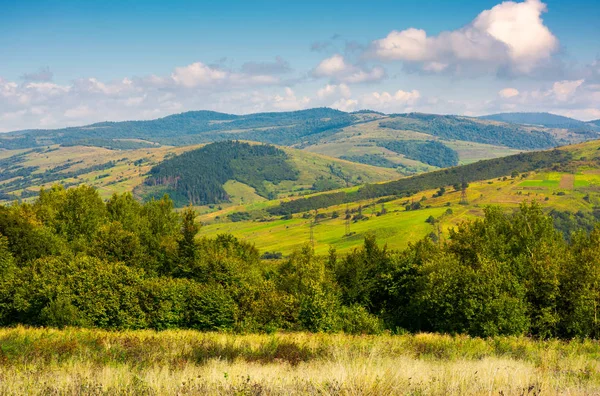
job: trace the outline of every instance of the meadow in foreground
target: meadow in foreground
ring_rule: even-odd
[[[0,394],[238,394],[247,395],[320,394],[485,394],[522,395],[545,394],[596,394],[600,392],[600,344],[594,341],[538,341],[523,337],[497,337],[488,339],[430,334],[361,336],[296,333],[237,335],[179,330],[159,332],[145,330],[116,332],[70,328],[62,330],[18,327],[0,330]]]

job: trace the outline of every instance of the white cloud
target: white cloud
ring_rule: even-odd
[[[347,85],[342,83],[343,84],[336,85],[328,84],[324,87],[317,91],[317,97],[321,99],[328,98],[332,96],[340,96],[344,98],[347,98],[351,96],[351,90]]]
[[[69,118],[82,119],[86,118],[94,114],[94,112],[86,105],[82,105],[69,109],[65,111],[64,116]]]
[[[579,87],[583,84],[584,80],[583,79],[579,80],[569,81],[567,80],[553,83],[552,92],[558,101],[565,101],[570,99]]]
[[[548,61],[558,48],[558,40],[544,24],[541,16],[546,10],[546,5],[538,0],[527,0],[523,2],[506,1],[480,13],[473,21],[466,26],[456,30],[443,32],[436,36],[430,36],[422,29],[411,28],[400,31],[392,31],[385,38],[374,41],[371,46],[371,55],[382,60],[399,60],[413,64],[427,72],[440,72],[450,69],[456,72],[460,72],[472,65],[498,71],[503,68],[508,68],[514,73],[530,73],[537,67]]]
[[[321,61],[314,71],[314,75],[318,77],[332,77],[337,75],[341,73],[345,73],[350,65],[347,65],[343,56],[338,54],[336,54]]]
[[[196,62],[187,66],[181,67],[177,67],[171,75],[176,84],[190,88],[202,85],[209,85],[217,82],[221,82],[227,78],[227,74],[226,72],[209,67],[200,62]]]
[[[516,96],[519,95],[519,91],[517,89],[513,88],[507,88],[500,90],[498,93],[499,96],[503,98],[511,98]]]
[[[392,94],[388,92],[373,92],[362,97],[360,101],[362,108],[366,108],[381,111],[397,112],[404,111],[408,111],[409,108],[414,105],[421,99],[421,93],[417,90],[407,91],[399,90]]]
[[[226,85],[233,86],[264,85],[275,84],[279,82],[278,78],[274,76],[265,74],[256,74],[258,67],[251,67],[253,73],[240,73],[223,70],[203,64],[202,62],[197,62],[186,66],[177,67],[171,75],[172,81],[177,85],[187,88],[206,87],[221,86]],[[164,85],[169,83],[169,81],[155,76],[151,76],[151,81],[159,85]]]
[[[278,110],[288,111],[304,109],[309,106],[310,100],[308,97],[297,97],[294,91],[290,87],[286,87],[284,95],[275,95],[270,98],[273,107]]]
[[[350,112],[356,110],[358,106],[358,101],[353,99],[340,99],[329,106],[332,108],[337,109],[343,111]]]
[[[359,83],[373,82],[382,80],[386,75],[385,71],[381,66],[376,66],[370,69],[357,66],[348,63],[342,55],[336,54],[321,61],[313,71],[313,76],[318,77],[326,77],[330,78],[334,81],[338,82],[354,84]]]

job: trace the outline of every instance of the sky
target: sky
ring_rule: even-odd
[[[390,113],[418,112],[471,115],[518,111],[545,111],[585,120],[600,119],[600,3],[596,0],[534,0],[512,1],[465,0],[275,1],[98,1],[0,0],[0,132],[24,129],[69,127],[103,121],[151,119],[191,110],[211,110],[239,114],[269,111],[288,111],[325,106],[347,111],[369,109]]]

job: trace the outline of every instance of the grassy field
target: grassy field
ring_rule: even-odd
[[[498,205],[508,209],[516,209],[521,202],[537,200],[543,207],[575,212],[579,210],[590,211],[598,202],[598,193],[590,192],[594,187],[589,183],[600,175],[574,174],[574,185],[564,189],[560,185],[562,178],[573,175],[552,172],[548,173],[531,173],[524,179],[520,178],[501,180],[496,179],[471,184],[467,190],[468,205],[460,204],[461,194],[450,186],[442,197],[433,197],[436,190],[423,191],[410,198],[403,198],[380,204],[369,201],[354,202],[348,205],[349,210],[357,210],[361,205],[366,220],[352,221],[350,225],[351,236],[346,236],[344,215],[347,205],[334,206],[318,211],[326,218],[319,219],[313,229],[315,251],[319,254],[325,254],[331,245],[343,253],[360,246],[367,234],[374,234],[381,245],[385,244],[391,249],[403,249],[409,244],[441,230],[441,238],[448,236],[448,229],[457,225],[461,222],[482,216],[484,208],[489,205]],[[235,236],[253,243],[262,251],[277,251],[288,254],[310,241],[310,225],[314,221],[312,217],[304,218],[302,214],[296,214],[293,219],[286,220],[275,218],[268,221],[228,222],[226,218],[227,210],[202,215],[198,218],[204,223],[199,235],[212,236],[221,233],[231,233]],[[237,206],[236,210],[256,211],[277,204],[279,201],[264,201],[261,205]],[[424,209],[406,212],[405,206],[412,201],[420,201]],[[439,221],[440,229],[426,222],[431,215]],[[583,198],[588,194],[592,195],[588,202]],[[387,213],[378,215],[384,206]],[[340,217],[334,218],[335,211]]]
[[[597,394],[600,390],[600,344],[593,341],[537,341],[526,338],[504,337],[487,339],[431,334],[358,336],[296,333],[264,335],[237,335],[176,330],[162,332],[144,331],[113,332],[79,329],[54,330],[18,328],[0,330],[0,394],[64,395],[139,395],[235,394],[240,395],[290,395],[294,394],[349,395],[365,394],[369,395],[398,394],[421,395],[481,395]]]

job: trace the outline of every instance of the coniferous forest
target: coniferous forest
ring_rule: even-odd
[[[270,332],[276,330],[305,330],[319,332],[378,333],[388,331],[463,333],[475,336],[528,335],[543,338],[599,337],[600,270],[600,227],[572,234],[568,241],[536,203],[523,205],[513,214],[494,207],[487,208],[483,219],[465,222],[451,232],[446,242],[418,241],[402,251],[392,251],[378,245],[373,238],[366,238],[363,247],[343,256],[331,250],[326,257],[317,257],[309,245],[289,256],[274,260],[262,260],[253,245],[225,234],[212,238],[196,238],[200,227],[191,208],[176,213],[169,197],[140,204],[128,192],[103,202],[93,188],[83,186],[67,190],[59,186],[43,191],[35,202],[0,206],[0,325],[77,326],[111,329],[160,329],[181,328],[243,332]]]

